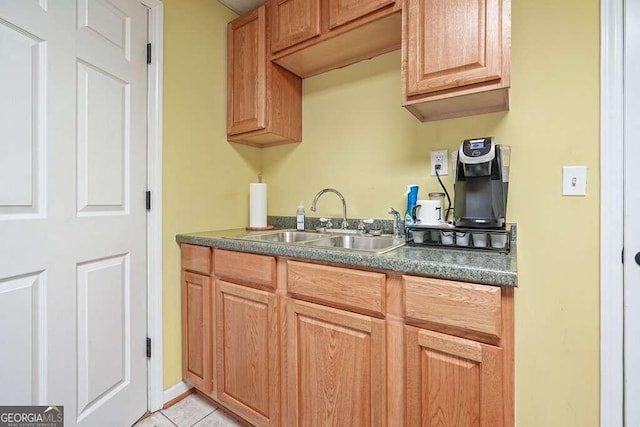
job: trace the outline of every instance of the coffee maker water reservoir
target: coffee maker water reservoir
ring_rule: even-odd
[[[510,146],[495,144],[493,136],[463,140],[458,152],[454,185],[454,224],[458,227],[494,229],[504,228],[505,224],[510,162]]]

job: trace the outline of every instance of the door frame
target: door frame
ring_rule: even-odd
[[[623,215],[624,201],[623,197],[624,169],[624,90],[623,86],[624,68],[624,0],[601,0],[601,87],[600,116],[601,124],[600,147],[600,183],[601,187],[600,224],[600,318],[600,354],[601,360],[600,383],[600,421],[602,426],[624,426],[624,343],[623,339],[624,307],[623,265],[621,261],[623,244]]]
[[[147,383],[147,409],[151,412],[161,409],[164,403],[163,398],[163,330],[162,297],[163,278],[162,269],[162,145],[163,113],[163,30],[164,6],[162,0],[137,0],[149,9],[149,41],[152,45],[151,62],[148,68],[147,131],[147,190],[152,192],[152,208],[147,214],[147,335],[151,340],[151,356],[147,365],[148,378]]]

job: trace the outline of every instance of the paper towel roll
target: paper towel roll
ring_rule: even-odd
[[[253,228],[266,227],[267,225],[267,184],[263,183],[250,183],[250,221],[249,226]]]

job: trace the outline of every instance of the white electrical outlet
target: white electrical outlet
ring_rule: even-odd
[[[436,176],[436,165],[441,165],[438,171],[438,175],[443,176],[448,175],[448,150],[438,150],[431,152],[431,176]]]

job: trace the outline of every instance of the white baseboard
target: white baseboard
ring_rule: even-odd
[[[163,395],[163,400],[165,404],[191,389],[193,387],[187,383],[183,381],[179,381],[179,382],[168,388],[164,390]]]

